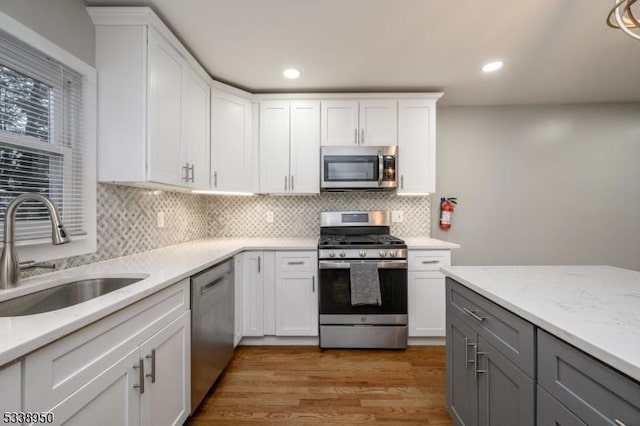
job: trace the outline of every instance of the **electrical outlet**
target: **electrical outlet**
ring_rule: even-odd
[[[165,213],[163,212],[157,212],[157,227],[160,228],[164,228],[165,226]]]
[[[403,211],[399,210],[395,210],[391,212],[391,218],[392,222],[403,222]]]
[[[269,223],[273,223],[274,221],[274,212],[272,211],[267,211],[265,215],[266,222]]]

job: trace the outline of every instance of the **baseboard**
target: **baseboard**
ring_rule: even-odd
[[[247,346],[319,346],[319,337],[315,336],[305,337],[263,336],[265,337],[243,337],[238,345]],[[408,346],[444,346],[446,342],[445,337],[408,337]]]
[[[444,346],[446,343],[446,337],[408,337],[408,346]]]

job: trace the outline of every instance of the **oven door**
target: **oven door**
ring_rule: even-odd
[[[350,264],[364,262],[360,260],[348,261],[328,261],[320,260],[319,265],[319,302],[320,324],[406,324],[407,318],[407,260],[397,260],[363,261],[378,263],[378,271],[382,301],[381,306],[374,305],[356,306],[351,305],[350,270]]]
[[[392,189],[396,187],[395,156],[396,147],[323,147],[321,154],[321,189],[325,191],[336,191],[350,189],[360,189],[381,190]]]

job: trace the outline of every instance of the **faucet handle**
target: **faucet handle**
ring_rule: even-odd
[[[25,269],[38,268],[56,269],[56,264],[52,262],[43,262],[27,261],[25,262],[21,262],[20,261],[19,266],[21,270]]]

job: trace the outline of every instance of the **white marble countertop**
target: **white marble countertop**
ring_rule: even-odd
[[[640,382],[640,272],[605,266],[452,266],[441,268],[444,273],[464,285],[554,335]]]
[[[399,238],[403,239],[407,245],[408,249],[435,249],[448,250],[460,248],[460,244],[453,243],[446,241],[431,238],[427,237],[405,237],[400,236]]]
[[[172,246],[138,254],[51,273],[22,280],[19,288],[4,290],[0,290],[0,301],[52,287],[60,283],[103,276],[145,278],[138,282],[100,297],[66,308],[47,313],[18,317],[0,317],[0,366],[5,364],[74,331],[215,264],[220,262],[244,250],[315,250],[317,246],[317,238],[306,238],[302,239],[222,239],[200,240]]]

